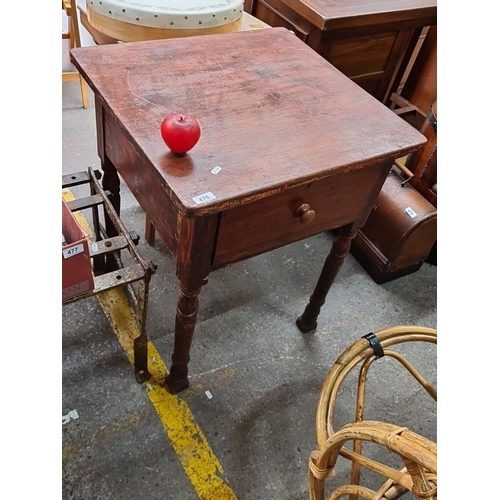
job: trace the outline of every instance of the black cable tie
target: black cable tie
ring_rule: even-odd
[[[362,337],[366,339],[369,343],[372,348],[375,355],[377,359],[382,357],[385,355],[382,347],[378,339],[374,333],[370,332],[370,333]]]
[[[436,133],[437,133],[437,118],[434,113],[432,107],[431,108],[429,111],[427,118],[429,122],[433,128]]]

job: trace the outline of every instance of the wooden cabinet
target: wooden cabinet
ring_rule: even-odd
[[[380,101],[387,103],[392,92],[396,91],[423,29],[437,23],[437,0],[248,0],[245,4],[245,10],[269,25],[284,27],[291,30],[302,40],[347,76]]]

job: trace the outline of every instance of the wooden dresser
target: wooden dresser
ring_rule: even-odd
[[[424,28],[437,24],[437,0],[245,0],[245,10],[264,22],[275,27],[279,26],[290,29],[302,40],[347,76],[380,101],[387,103],[391,93],[396,91]]]

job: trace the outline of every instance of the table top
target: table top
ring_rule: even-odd
[[[437,0],[281,0],[288,6],[305,17],[309,21],[321,28],[336,29],[361,26],[381,23],[380,19],[384,17],[384,22],[401,21],[437,14]]]
[[[126,137],[151,167],[154,176],[163,186],[181,213],[190,216],[214,213],[343,171],[381,163],[414,150],[425,142],[425,137],[341,73],[285,28],[265,28],[259,30],[154,41],[76,48],[71,51],[72,60],[97,96],[101,98],[108,116],[114,119]],[[162,141],[159,130],[162,119],[171,112],[190,114],[200,121],[202,131],[199,143],[182,158],[173,156]],[[200,204],[197,197],[210,192],[215,197]]]

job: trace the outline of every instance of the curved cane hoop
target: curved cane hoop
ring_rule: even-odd
[[[347,495],[350,500],[364,498],[370,500],[394,500],[409,491],[421,500],[435,497],[437,493],[437,448],[434,442],[413,432],[407,428],[389,423],[376,421],[364,421],[364,412],[367,376],[370,368],[378,358],[385,356],[396,360],[421,386],[437,402],[437,391],[405,357],[390,347],[410,342],[424,342],[437,344],[437,331],[431,328],[403,325],[379,330],[366,336],[354,343],[340,355],[330,370],[322,386],[316,413],[316,430],[318,449],[311,453],[309,461],[309,491],[311,500],[325,500],[325,481],[334,476],[334,469],[339,456],[351,462],[350,484],[338,486],[328,499],[335,500]],[[334,425],[334,416],[339,390],[347,376],[353,369],[359,369],[357,387],[355,421],[337,430]],[[365,441],[374,443],[399,457],[402,467],[397,470],[362,454],[362,445]],[[384,483],[376,491],[360,484],[361,468],[367,468],[385,478]],[[350,449],[343,445],[353,443]]]

